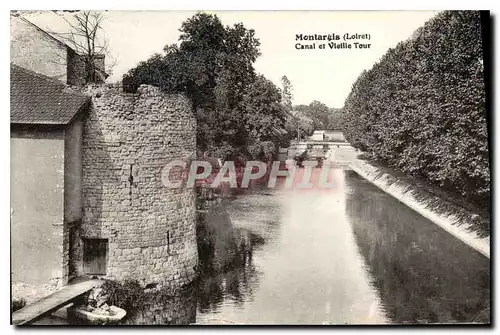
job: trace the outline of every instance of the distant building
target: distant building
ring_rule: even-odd
[[[346,141],[342,131],[340,130],[315,130],[313,134],[309,139],[312,141],[320,141],[339,142],[344,142]]]
[[[310,136],[310,140],[315,141],[324,141],[325,139],[325,131],[323,130],[315,130],[313,134]]]
[[[25,18],[18,16],[11,16],[10,21],[11,36],[10,51],[12,63],[19,66],[61,81],[66,84],[80,86],[85,85],[85,67],[84,56],[80,55],[71,47],[53,35],[42,29]],[[103,83],[107,75],[105,72],[105,59],[104,55],[95,55],[97,78]]]
[[[345,142],[346,140],[345,138],[342,130],[326,130],[324,134],[325,140],[326,141],[341,142]]]

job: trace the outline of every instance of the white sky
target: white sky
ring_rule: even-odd
[[[223,24],[228,25],[241,22],[248,28],[254,29],[261,43],[260,49],[262,54],[255,64],[256,70],[281,87],[280,79],[284,74],[291,80],[294,90],[294,104],[307,104],[316,99],[332,107],[342,107],[352,85],[362,70],[371,68],[389,48],[410,37],[414,30],[421,26],[438,12],[436,11],[257,11],[216,11]],[[119,81],[122,75],[139,62],[148,58],[156,52],[161,52],[164,46],[178,41],[180,27],[182,22],[197,12],[191,11],[107,11],[104,28],[110,47],[110,51],[118,60],[109,81]],[[334,33],[341,36],[345,33],[369,33],[371,37],[371,48],[362,50],[355,49],[347,50],[295,50],[295,36],[300,33],[305,34],[323,34]],[[26,17],[44,29],[55,31],[63,31],[67,29],[64,21],[51,11],[40,14],[33,14]]]

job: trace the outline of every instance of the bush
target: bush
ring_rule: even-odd
[[[367,152],[374,158],[411,175],[422,176],[434,183],[457,193],[478,204],[487,206],[490,192],[490,178],[481,29],[480,13],[475,11],[444,11],[416,31],[410,39],[389,50],[373,68],[362,73],[355,83],[346,101],[343,115],[346,139],[355,147]]]
[[[121,282],[106,280],[102,287],[101,287],[108,297],[107,305],[113,305],[124,309],[129,312],[140,310],[144,307],[146,299],[144,289],[137,280],[126,280]]]
[[[121,282],[107,279],[101,287],[103,295],[107,297],[106,304],[116,306],[126,310],[128,315],[132,315],[147,308],[148,305],[158,303],[162,303],[169,300],[175,295],[182,294],[188,285],[178,290],[177,291],[167,286],[165,286],[158,288],[156,283],[149,284],[144,287],[136,280],[132,280],[128,279]]]

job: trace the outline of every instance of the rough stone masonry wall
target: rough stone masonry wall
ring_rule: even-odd
[[[191,102],[182,95],[166,95],[155,87],[142,85],[135,94],[123,93],[121,87],[114,85],[100,85],[86,88],[86,93],[92,96],[93,106],[85,120],[83,146],[83,178],[82,182],[83,202],[83,220],[79,235],[82,239],[89,238],[108,239],[107,277],[115,280],[138,279],[142,284],[157,283],[176,287],[193,281],[198,258],[195,225],[195,194],[193,189],[167,189],[161,182],[162,168],[171,160],[193,158],[196,152],[196,120],[191,110]],[[74,256],[77,274],[83,273],[81,245]]]

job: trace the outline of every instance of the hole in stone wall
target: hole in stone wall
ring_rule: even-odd
[[[167,231],[167,253],[170,254],[170,231]]]
[[[107,271],[107,263],[108,243],[108,239],[83,239],[83,270],[85,274],[92,275],[106,275]]]
[[[133,171],[133,164],[130,164],[129,169],[129,175],[128,179],[129,183],[129,197],[130,205],[132,205],[132,189],[134,185],[134,179],[132,171]]]

